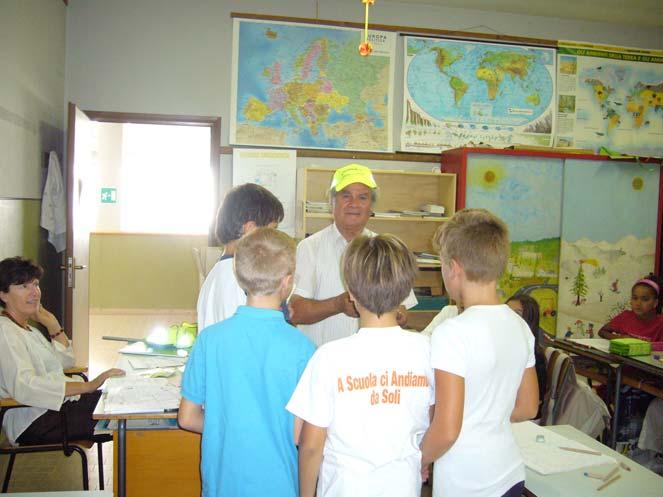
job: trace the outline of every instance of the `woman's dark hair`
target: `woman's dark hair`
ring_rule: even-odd
[[[42,277],[43,271],[41,267],[35,264],[30,260],[17,256],[0,261],[0,292],[8,293],[10,285],[19,285]],[[0,306],[4,308],[4,302],[0,301]]]
[[[656,313],[661,314],[663,307],[663,297],[661,294],[661,290],[663,290],[663,283],[660,278],[656,276],[652,273],[647,274],[649,275],[643,277],[642,280],[648,280],[655,284],[652,285],[646,282],[641,282],[640,280],[633,285],[632,290],[637,286],[644,286],[650,289],[655,293],[655,297],[658,301],[656,308]],[[658,291],[656,288],[655,285],[658,287]]]
[[[507,300],[507,303],[514,300],[520,302],[523,308],[522,317],[530,328],[535,337],[538,337],[540,316],[539,306],[535,299],[530,296],[525,294],[513,296]]]
[[[247,183],[231,189],[226,195],[217,213],[215,234],[220,243],[225,244],[241,238],[244,224],[251,221],[255,222],[256,226],[263,227],[275,222],[280,223],[284,217],[284,209],[280,200],[264,187],[251,183]]]

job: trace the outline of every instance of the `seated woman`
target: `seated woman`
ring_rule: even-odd
[[[635,282],[631,291],[630,310],[625,310],[616,316],[599,330],[599,335],[604,338],[609,339],[624,337],[632,337],[654,342],[663,341],[663,315],[661,315],[661,307],[663,303],[660,297],[661,282],[651,274]]]
[[[92,436],[96,422],[92,420],[92,413],[101,394],[97,389],[110,377],[124,374],[123,370],[113,369],[106,371],[90,382],[75,381],[63,374],[63,369],[74,365],[73,350],[71,344],[54,315],[42,307],[39,280],[43,273],[42,269],[26,259],[15,257],[0,261],[0,306],[2,310],[0,317],[0,397],[10,397],[30,407],[11,409],[4,416],[3,427],[11,443],[27,444],[56,443],[63,440],[60,409],[67,408],[67,426],[69,440],[88,439]],[[42,324],[50,336],[50,341],[38,330],[28,324],[29,319]]]
[[[506,303],[509,307],[522,317],[527,324],[535,338],[535,367],[539,388],[539,410],[537,414],[537,419],[541,414],[541,409],[546,390],[547,376],[547,371],[543,344],[545,333],[539,326],[540,315],[539,306],[535,299],[530,296],[525,294],[511,296]]]

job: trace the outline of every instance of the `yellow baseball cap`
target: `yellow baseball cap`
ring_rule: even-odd
[[[330,189],[335,189],[337,192],[342,190],[349,185],[355,183],[360,183],[365,185],[372,189],[378,188],[369,167],[354,163],[345,166],[335,171],[331,182]]]

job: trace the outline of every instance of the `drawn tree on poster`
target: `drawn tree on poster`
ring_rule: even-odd
[[[580,261],[578,271],[574,279],[573,286],[570,291],[576,296],[576,300],[575,305],[577,306],[581,305],[581,298],[587,296],[588,287],[585,280],[585,276],[582,265]]]

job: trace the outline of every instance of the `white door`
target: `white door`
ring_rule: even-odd
[[[87,366],[89,357],[89,306],[88,302],[89,274],[88,267],[90,220],[91,209],[84,207],[90,205],[90,196],[93,192],[86,188],[86,178],[92,158],[93,141],[92,122],[87,115],[73,104],[69,102],[68,113],[67,162],[67,243],[64,268],[65,274],[65,329],[71,333],[75,355],[76,365]]]

